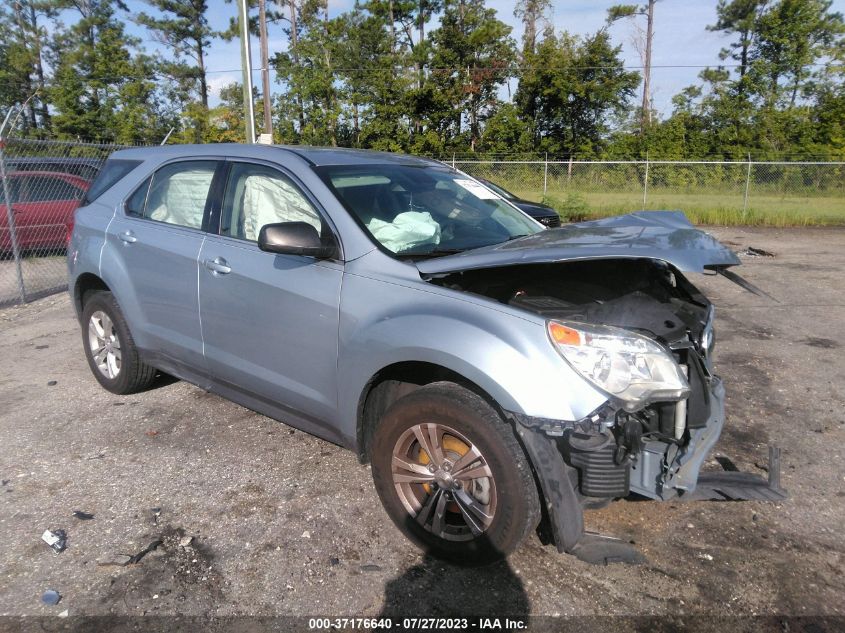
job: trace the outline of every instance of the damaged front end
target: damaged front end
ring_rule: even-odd
[[[718,478],[723,492],[696,489],[713,484],[699,473],[724,424],[724,387],[713,366],[715,337],[713,304],[683,275],[682,270],[701,272],[708,268],[720,272],[731,263],[732,253],[673,214],[660,216],[645,229],[625,242],[616,228],[649,225],[647,214],[614,220],[615,240],[602,258],[594,239],[589,239],[589,256],[580,259],[576,252],[584,245],[585,225],[576,225],[568,244],[565,233],[543,238],[573,252],[571,257],[552,257],[539,248],[524,252],[518,261],[505,262],[501,252],[492,254],[495,262],[476,255],[477,266],[431,276],[431,282],[456,290],[481,295],[545,318],[551,342],[573,369],[607,397],[607,401],[585,418],[576,421],[544,419],[507,411],[534,463],[545,497],[554,539],[561,551],[573,551],[583,537],[582,509],[596,507],[633,493],[657,500],[696,498],[784,498],[783,492],[750,475]],[[708,261],[707,247],[693,254],[673,248],[671,234],[681,231],[687,243],[706,244],[712,252]],[[655,249],[647,257],[641,239],[650,231],[645,243],[670,245],[669,257]]]
[[[712,358],[715,339],[713,306],[681,273],[663,261],[643,259],[616,259],[553,263],[466,271],[438,279],[438,284],[486,296],[542,316],[548,321],[550,337],[566,361],[607,395],[608,401],[586,418],[576,421],[544,420],[513,413],[514,419],[522,426],[553,438],[566,463],[578,472],[578,493],[594,500],[627,496],[631,491],[662,501],[695,489],[699,469],[720,433],[724,419],[724,388],[713,370]],[[650,384],[636,376],[638,369],[652,376]]]

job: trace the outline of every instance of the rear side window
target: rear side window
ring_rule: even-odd
[[[23,201],[28,202],[63,201],[79,200],[83,195],[84,191],[59,178],[43,176],[27,176],[21,179],[24,181],[26,191]]]
[[[0,186],[0,201],[4,206],[7,202],[5,196],[6,189],[8,189],[10,200],[8,202],[15,203],[20,201],[20,179],[16,177],[14,178],[7,178],[6,183],[6,187]],[[0,209],[0,213],[5,213],[5,209]]]
[[[136,167],[142,163],[138,160],[114,159],[109,159],[105,163],[83,199],[83,205],[93,202]]]
[[[217,161],[186,161],[168,165],[158,170],[151,178],[146,180],[128,199],[125,207],[128,215],[185,227],[200,229],[211,184],[217,165]]]

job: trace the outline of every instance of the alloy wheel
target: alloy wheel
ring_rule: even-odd
[[[407,429],[398,439],[393,450],[391,467],[394,486],[402,503],[413,519],[428,531],[441,538],[452,541],[467,541],[476,538],[488,529],[495,515],[497,498],[495,481],[490,467],[479,449],[462,434],[447,426],[433,423],[422,423]]]
[[[111,318],[104,311],[96,311],[91,314],[88,326],[88,338],[90,351],[95,364],[99,371],[106,377],[113,380],[118,376],[121,366],[121,347],[120,340]]]

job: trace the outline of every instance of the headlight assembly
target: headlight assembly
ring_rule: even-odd
[[[672,356],[654,341],[644,336],[619,328],[590,324],[550,321],[548,325],[548,333],[553,344],[566,361],[581,375],[621,405],[625,410],[635,411],[655,401],[676,401],[686,398],[689,393],[689,384],[681,369]]]

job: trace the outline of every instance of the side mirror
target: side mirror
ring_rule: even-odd
[[[263,251],[281,254],[301,255],[324,259],[332,258],[336,255],[337,247],[333,240],[323,240],[313,225],[305,222],[283,222],[264,225],[260,230],[258,241],[259,248]]]

